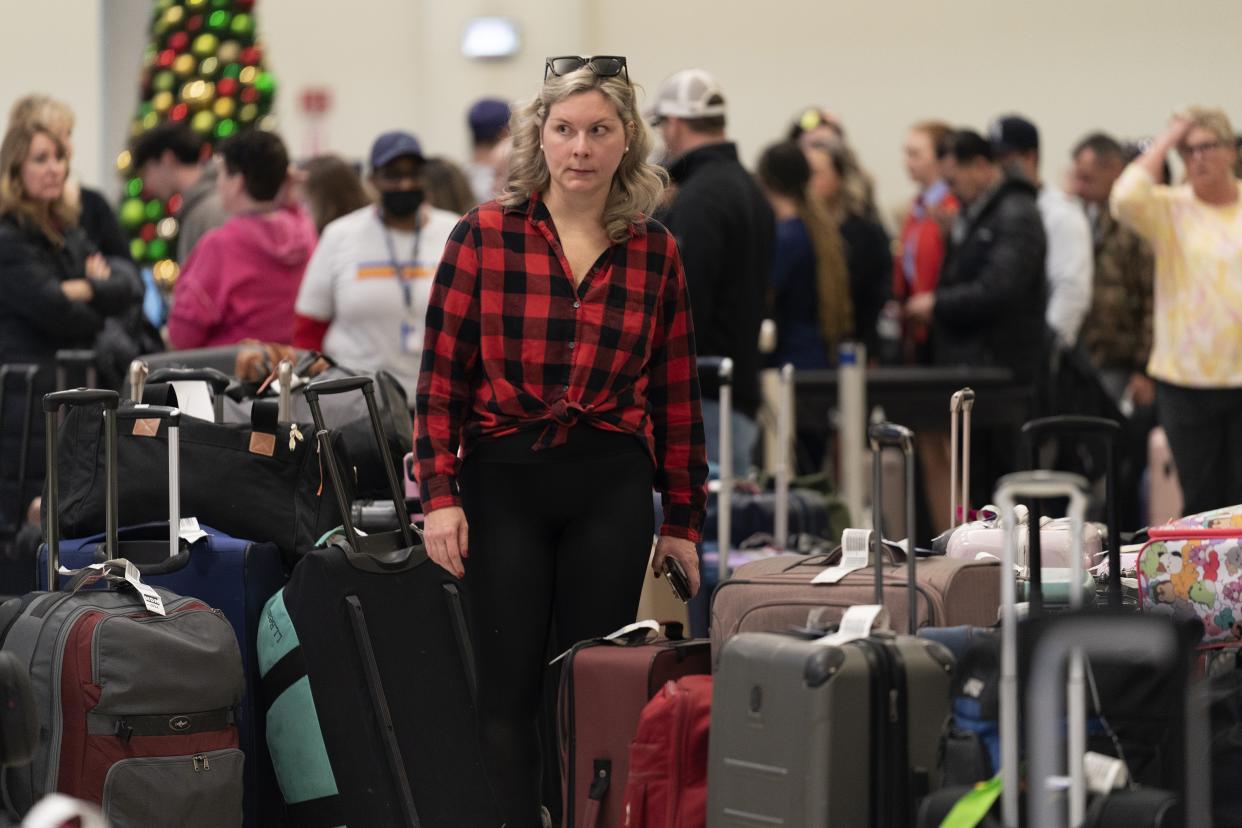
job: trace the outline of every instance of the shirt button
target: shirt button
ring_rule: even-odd
[[[574,349],[576,344],[575,341],[571,340],[568,344],[569,349]]]
[[[573,308],[575,309],[579,309],[580,307],[580,301],[575,300],[573,303]]]
[[[563,386],[563,390],[566,392],[568,392],[570,388],[571,387],[567,384]]]

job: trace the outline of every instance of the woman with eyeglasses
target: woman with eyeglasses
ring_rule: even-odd
[[[1169,440],[1183,491],[1185,513],[1190,514],[1242,501],[1242,182],[1233,174],[1238,155],[1232,128],[1223,111],[1195,107],[1172,117],[1166,130],[1118,177],[1111,194],[1113,213],[1150,243],[1155,257],[1155,299],[1153,345],[1146,373],[1157,381],[1157,413]],[[1185,168],[1186,182],[1178,186],[1158,186],[1165,157],[1172,150],[1178,151]]]
[[[623,57],[548,58],[540,93],[515,114],[507,184],[500,198],[471,210],[453,230],[433,284],[416,403],[416,450],[428,555],[469,587],[479,676],[481,727],[487,768],[510,828],[540,825],[540,762],[536,726],[549,625],[554,617],[558,650],[634,621],[653,534],[652,486],[662,492],[664,517],[652,561],[653,575],[672,557],[685,569],[693,593],[698,587],[696,543],[705,511],[707,471],[689,300],[676,243],[665,227],[649,218],[666,184],[662,171],[646,162],[652,141],[638,109]]]

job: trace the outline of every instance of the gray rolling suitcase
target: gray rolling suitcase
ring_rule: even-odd
[[[708,826],[714,828],[769,825],[812,826],[910,826],[920,799],[938,785],[936,770],[939,739],[949,713],[952,656],[940,645],[918,638],[883,631],[837,645],[791,633],[742,633],[724,645],[714,685],[709,763]],[[882,462],[882,447],[898,445],[908,450],[913,435],[901,426],[873,425],[870,435],[877,463]],[[883,598],[883,567],[876,566],[876,600]],[[913,568],[909,569],[908,589],[916,589]]]

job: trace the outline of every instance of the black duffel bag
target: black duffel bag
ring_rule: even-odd
[[[277,425],[276,403],[262,400],[252,410],[252,422],[219,424],[183,415],[180,428],[181,514],[234,537],[275,543],[289,559],[313,547],[319,538],[342,523],[331,479],[321,462],[311,423]],[[80,537],[102,532],[105,522],[103,420],[99,407],[77,407],[68,412],[59,430],[60,527],[63,537]],[[166,425],[139,419],[118,434],[119,521],[124,525],[168,520],[168,453]],[[332,435],[338,456],[348,456],[348,451],[338,435]],[[355,497],[353,491],[345,493],[348,501]]]

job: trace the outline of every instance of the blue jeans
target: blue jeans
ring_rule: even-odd
[[[753,450],[758,436],[758,426],[752,419],[734,410],[732,414],[733,468],[735,477],[747,477],[752,465]],[[718,467],[720,456],[720,406],[718,400],[704,398],[701,401],[707,457],[711,466],[711,477],[719,477]]]

